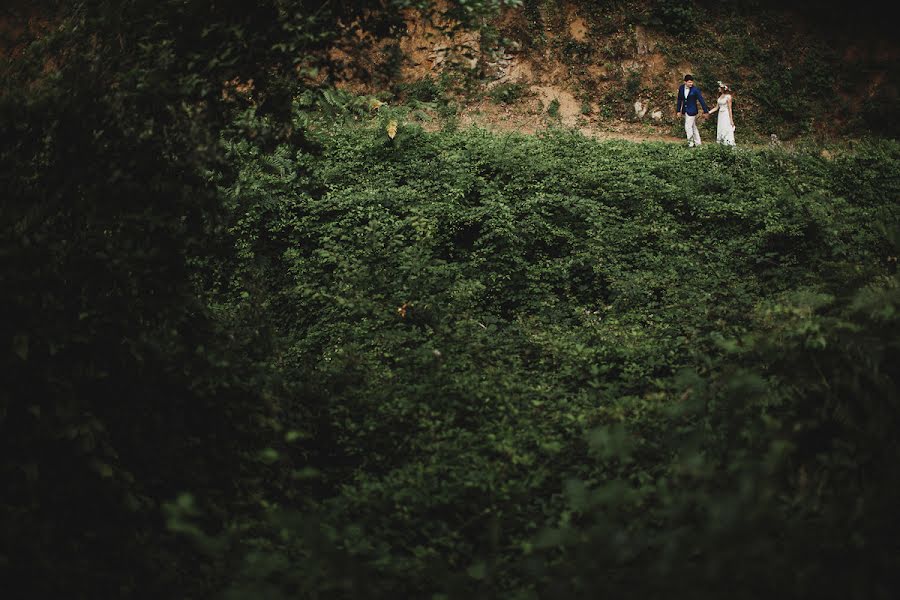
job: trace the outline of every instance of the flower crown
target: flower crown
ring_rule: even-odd
[[[726,91],[730,91],[730,90],[729,86],[721,81],[717,81],[718,87],[722,88]]]

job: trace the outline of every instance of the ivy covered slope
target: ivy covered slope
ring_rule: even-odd
[[[259,0],[251,12],[236,3],[189,1],[48,2],[60,20],[0,62],[0,367],[0,564],[6,595],[15,598],[549,598],[893,597],[898,569],[897,257],[900,145],[889,140],[792,151],[599,143],[571,133],[499,136],[478,129],[426,132],[407,121],[402,109],[324,87],[344,70],[335,48],[381,44],[403,27],[402,9],[422,5],[471,30],[514,1],[468,0],[455,2]]]
[[[286,484],[271,526],[289,537],[254,543],[232,592],[252,594],[261,585],[374,597],[595,597],[608,593],[649,597],[795,596],[886,597],[900,556],[891,549],[898,522],[891,513],[900,493],[893,463],[898,457],[896,378],[898,281],[896,271],[900,147],[894,141],[862,146],[828,159],[816,154],[595,142],[573,134],[496,136],[479,130],[432,134],[386,121],[368,128],[313,125],[314,154],[287,144],[267,153],[245,138],[229,141],[229,157],[241,167],[237,181],[225,189],[235,247],[233,258],[216,263],[206,287],[223,317],[241,315],[271,330],[277,340],[268,364],[284,379],[302,384],[305,396],[280,400],[287,443],[273,448],[269,459],[293,472],[299,483]],[[316,525],[284,519],[294,511],[315,515]],[[247,550],[239,535],[222,535],[216,542]]]

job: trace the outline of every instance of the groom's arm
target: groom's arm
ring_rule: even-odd
[[[677,95],[677,101],[676,114],[680,114],[682,111],[682,106],[684,102],[683,93],[682,95],[681,88],[679,88]]]
[[[697,95],[700,103],[703,109],[704,113],[709,113],[709,110],[705,102],[702,94],[698,88],[697,93]]]

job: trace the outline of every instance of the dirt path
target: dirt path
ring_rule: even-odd
[[[599,140],[621,140],[637,143],[647,142],[686,145],[685,139],[674,134],[672,118],[657,125],[651,125],[644,123],[633,123],[622,120],[606,120],[588,117],[566,118],[550,118],[544,113],[511,110],[488,103],[480,103],[467,106],[460,117],[460,126],[477,126],[498,133],[516,132],[526,134],[535,134],[555,127],[572,128],[588,137]],[[770,144],[752,143],[741,143],[738,138],[738,145],[757,149],[766,148]],[[715,143],[715,134],[710,131],[703,131],[704,143]],[[427,129],[440,129],[439,120],[435,120]]]

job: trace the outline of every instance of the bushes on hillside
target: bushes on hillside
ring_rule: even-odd
[[[282,335],[278,364],[283,378],[306,382],[318,405],[294,404],[309,441],[287,461],[307,460],[324,493],[313,506],[285,503],[270,512],[269,534],[248,542],[235,533],[219,539],[238,560],[230,589],[249,596],[262,590],[325,596],[570,597],[635,594],[645,597],[805,595],[879,597],[892,588],[892,507],[900,490],[889,470],[898,449],[890,434],[896,422],[896,382],[889,366],[896,358],[895,216],[890,209],[899,157],[896,143],[873,145],[831,161],[814,154],[740,151],[709,147],[697,152],[661,145],[600,144],[576,135],[496,136],[476,131],[436,135],[410,129],[404,146],[392,145],[381,129],[321,131],[321,158],[285,149],[267,156],[240,139],[231,146],[242,172],[231,194],[235,235],[250,252],[235,259],[232,298],[250,275],[267,284],[258,318]],[[879,187],[846,186],[845,169],[883,182]]]

